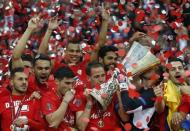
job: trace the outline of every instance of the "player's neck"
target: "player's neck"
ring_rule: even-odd
[[[13,95],[21,96],[26,94],[25,93],[17,91],[13,89],[12,94]]]
[[[62,96],[63,96],[61,92],[57,89],[56,92],[57,98],[58,96],[61,100]]]

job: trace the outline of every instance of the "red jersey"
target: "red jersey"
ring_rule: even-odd
[[[81,62],[76,65],[70,66],[70,68],[75,74],[76,75],[78,76],[80,80],[85,81],[87,80],[86,69],[86,68],[88,61],[85,61]]]
[[[190,111],[190,95],[184,94],[182,97],[181,104],[178,108],[178,110],[185,113],[189,113]]]
[[[67,66],[73,71],[75,75],[79,77],[80,80],[85,81],[87,80],[86,70],[86,66],[89,61],[87,60],[86,60],[80,62],[76,65],[72,65],[68,66],[66,62],[63,60],[62,61],[58,60],[55,62],[54,70],[53,68],[54,72],[55,71],[60,67]]]
[[[10,86],[6,86],[8,87],[2,87],[0,90],[0,100],[2,97],[9,96],[11,94],[11,90]]]
[[[111,103],[108,107],[106,111],[103,111],[101,107],[97,104],[93,105],[91,112],[90,120],[86,129],[88,131],[94,131],[94,129],[98,129],[98,131],[113,131],[118,127],[117,123],[117,119],[114,111],[114,103]]]
[[[12,122],[15,118],[26,116],[28,119],[28,124],[23,126],[24,127],[15,127],[18,128],[28,128],[32,131],[40,130],[44,130],[43,124],[43,120],[40,114],[40,102],[34,99],[30,100],[29,99],[29,95],[22,95],[20,96],[14,95],[11,97],[10,95],[0,99],[0,107],[1,123],[1,127],[3,131],[9,131],[11,130],[10,127],[12,123]],[[13,117],[13,113],[15,113],[14,115]]]
[[[80,94],[75,94],[75,96],[73,100],[69,103],[68,107],[63,120],[60,124],[58,128],[59,129],[55,129],[48,127],[47,126],[47,130],[52,131],[54,130],[59,131],[63,131],[63,129],[68,129],[69,131],[69,127],[73,127],[74,129],[76,118],[76,112],[83,109],[81,100],[79,98]],[[42,111],[44,115],[47,115],[54,112],[58,109],[61,104],[62,100],[62,98],[60,98],[56,93],[54,89],[53,91],[49,92],[48,92],[43,96],[41,101],[42,107]]]
[[[50,76],[48,81],[47,82],[47,83],[42,84],[38,83],[34,75],[30,75],[29,77],[28,86],[28,92],[31,93],[35,91],[40,91],[41,95],[45,94],[46,92],[51,91],[51,89],[55,87],[56,84],[55,83],[53,76]]]
[[[115,100],[116,97],[114,97],[111,104],[109,105],[105,111],[103,111],[101,105],[96,102],[94,103],[92,108],[91,111],[90,119],[88,125],[86,129],[86,131],[96,131],[94,130],[103,131],[114,131],[119,127],[118,122],[118,120],[114,111],[114,106],[115,102],[116,98]],[[82,101],[84,105],[82,106],[84,107],[83,110],[84,110],[86,103],[84,99],[84,98],[86,99],[85,97],[81,95],[81,99],[83,99]]]

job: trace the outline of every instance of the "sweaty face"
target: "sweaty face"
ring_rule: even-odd
[[[72,78],[65,78],[67,77],[63,78],[62,80],[58,80],[58,89],[61,94],[64,95],[68,90],[73,88],[74,83],[74,79]]]
[[[90,80],[93,87],[98,84],[100,85],[101,84],[105,82],[106,80],[105,71],[103,67],[95,67],[97,68],[93,68],[92,67],[91,72]]]
[[[82,54],[79,44],[75,44],[69,43],[66,49],[65,54],[66,58],[69,63],[76,64],[79,62],[80,62],[80,60],[82,56]]]
[[[28,83],[28,76],[23,72],[16,72],[13,78],[12,78],[13,92],[15,92],[21,94],[26,92],[27,91]]]
[[[50,61],[46,60],[37,60],[34,66],[34,70],[35,76],[38,82],[42,84],[44,84],[49,78],[49,77],[51,70],[51,66]]]
[[[174,61],[170,63],[172,66],[171,70],[170,68],[169,71],[169,78],[176,84],[181,84],[179,80],[179,78],[181,78],[184,73],[184,68],[181,62],[177,61]]]
[[[107,52],[103,59],[103,63],[105,67],[106,71],[113,69],[116,67],[117,58],[118,58],[117,54],[115,52],[109,51],[111,52]]]

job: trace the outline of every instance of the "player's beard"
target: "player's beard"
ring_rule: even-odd
[[[23,89],[23,90],[16,87],[14,87],[14,89],[17,93],[22,94],[26,93],[27,89],[27,87],[26,86],[22,87],[26,89]],[[21,87],[20,86],[20,88],[21,88]]]
[[[113,70],[115,69],[116,65],[117,64],[108,64],[110,65],[105,65],[104,67],[106,71]]]

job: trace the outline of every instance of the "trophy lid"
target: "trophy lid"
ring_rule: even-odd
[[[160,60],[154,55],[150,52],[150,50],[143,46],[139,43],[135,41],[131,47],[128,53],[124,59],[122,63],[124,66],[127,72],[131,72],[132,74],[132,76],[134,76],[138,74],[140,74],[149,69],[159,64],[160,64]],[[136,64],[135,65],[135,66],[132,65]]]

